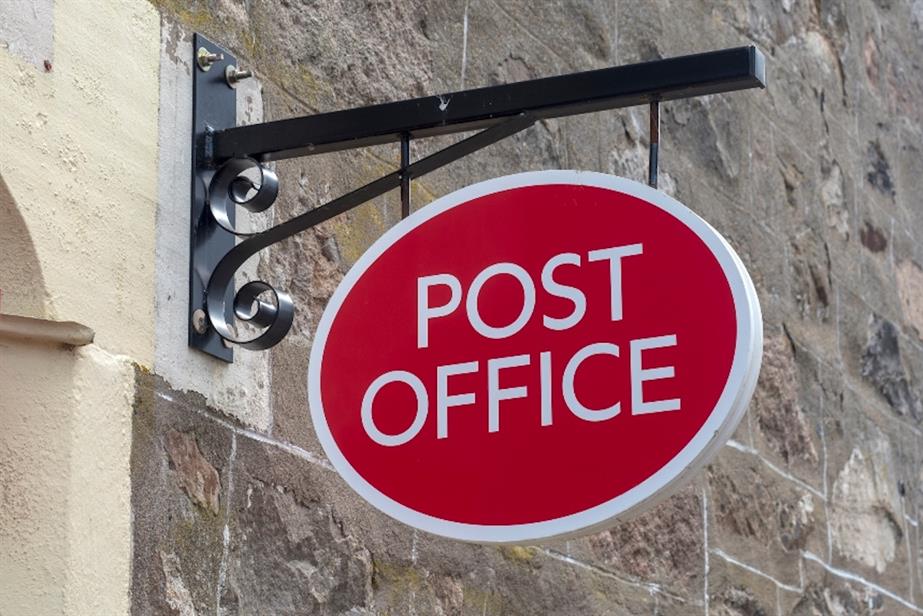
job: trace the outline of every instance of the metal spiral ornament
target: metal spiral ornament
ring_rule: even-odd
[[[209,181],[207,193],[208,207],[216,223],[228,232],[245,239],[226,254],[211,273],[206,289],[206,311],[210,324],[224,340],[250,350],[264,350],[280,342],[290,329],[294,318],[294,306],[290,295],[261,280],[247,282],[235,294],[229,308],[227,290],[233,287],[235,274],[251,256],[273,243],[265,233],[246,233],[236,230],[230,220],[233,209],[240,206],[252,213],[263,212],[273,205],[278,195],[278,178],[275,173],[252,158],[230,159],[216,171]],[[262,332],[251,338],[239,338],[228,318],[230,314],[233,319],[263,328]],[[251,169],[258,169],[260,177],[258,184],[244,174]],[[271,296],[271,302],[264,298],[267,294]]]
[[[273,205],[278,195],[278,178],[275,173],[252,158],[230,159],[218,169],[210,179],[207,193],[208,207],[216,223],[225,230],[239,237],[249,237],[256,234],[240,232],[231,222],[231,213],[237,205],[252,213],[261,213]],[[252,169],[258,170],[260,175],[258,184],[243,174]],[[248,197],[251,190],[256,192]]]

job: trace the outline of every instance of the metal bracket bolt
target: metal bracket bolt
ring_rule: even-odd
[[[235,88],[240,81],[253,77],[253,71],[248,69],[247,70],[239,69],[236,66],[230,65],[225,69],[225,76],[227,83],[230,87]]]
[[[224,53],[213,53],[204,47],[200,47],[197,52],[196,57],[196,61],[198,66],[202,71],[206,72],[210,70],[212,65],[216,63],[224,60]]]

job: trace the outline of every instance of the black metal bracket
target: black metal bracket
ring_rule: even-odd
[[[233,350],[209,324],[206,312],[206,287],[213,271],[224,255],[234,248],[236,241],[234,232],[236,215],[235,208],[228,208],[222,225],[209,211],[208,187],[216,169],[213,148],[213,131],[236,127],[236,95],[234,89],[228,86],[225,77],[227,68],[236,64],[234,56],[199,34],[193,36],[193,102],[190,247],[188,337],[189,345],[228,362],[233,361]],[[225,305],[229,305],[234,289],[228,288],[223,292]],[[232,314],[226,313],[225,320],[232,319]],[[205,53],[213,54],[207,58]]]
[[[750,46],[489,87],[246,126],[235,127],[235,102],[229,76],[235,71],[232,55],[196,34],[193,102],[193,177],[190,282],[190,345],[226,361],[232,361],[230,344],[253,350],[267,349],[283,339],[293,322],[294,309],[291,297],[262,281],[247,282],[234,294],[234,275],[250,257],[270,246],[347,211],[393,189],[400,188],[402,218],[410,214],[410,181],[531,126],[537,120],[645,104],[650,105],[651,123],[649,184],[656,187],[659,145],[659,106],[664,101],[766,86],[764,54]],[[264,162],[390,143],[400,142],[400,166],[396,171],[260,233],[244,234],[235,229],[235,207],[258,213],[272,206],[278,192],[278,180]],[[410,140],[476,130],[481,131],[416,162],[410,163]],[[237,335],[235,324],[252,324],[261,331],[249,338]],[[206,71],[202,58],[212,62]]]

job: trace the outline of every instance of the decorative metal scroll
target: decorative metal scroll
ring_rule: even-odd
[[[210,278],[206,294],[206,301],[208,321],[222,339],[250,350],[262,350],[270,347],[282,340],[290,328],[294,318],[294,304],[289,293],[279,291],[264,281],[249,281],[234,294],[230,312],[226,301],[229,295],[226,291],[233,285],[234,274],[250,255],[248,255],[232,270],[229,265],[222,267],[236,248],[220,261]],[[278,195],[278,178],[273,171],[250,158],[230,159],[212,176],[207,193],[209,210],[216,224],[226,231],[240,237],[249,238],[260,234],[239,232],[231,222],[232,209],[239,205],[251,213],[263,212],[273,205]],[[238,320],[265,329],[259,334],[249,339],[236,335],[237,327],[226,318],[229,312]],[[257,185],[244,173],[252,169],[259,170],[260,179]],[[267,293],[272,295],[272,303],[261,298]],[[223,279],[220,273],[227,272],[227,280]]]
[[[527,114],[521,114],[456,143],[338,198],[265,231],[257,233],[240,233],[229,225],[229,208],[239,205],[251,212],[262,212],[272,205],[278,193],[278,180],[272,171],[251,158],[232,159],[224,163],[212,177],[208,192],[209,210],[219,226],[244,239],[223,257],[212,272],[206,290],[207,320],[222,339],[250,350],[264,350],[283,340],[292,325],[294,314],[293,301],[288,293],[279,291],[264,281],[251,281],[242,286],[229,303],[227,291],[233,287],[235,274],[249,258],[268,247],[377,197],[408,182],[531,126],[535,120]],[[255,337],[247,339],[238,336],[228,314],[232,314],[233,318],[265,329]],[[261,176],[260,184],[254,184],[244,173],[253,168],[259,169]],[[267,294],[272,296],[271,302],[261,298]]]

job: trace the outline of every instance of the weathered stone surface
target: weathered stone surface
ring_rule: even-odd
[[[216,470],[202,455],[193,435],[183,433],[170,429],[164,437],[164,447],[168,455],[172,467],[176,472],[183,489],[195,503],[214,514],[218,514],[220,486],[220,479]]]
[[[894,459],[890,444],[881,435],[865,449],[855,448],[845,466],[841,469],[833,486],[831,498],[830,525],[834,547],[850,559],[857,561],[881,574],[895,558],[904,538],[905,526],[898,491],[898,482],[893,473]]]
[[[792,239],[792,290],[793,298],[802,318],[814,321],[825,322],[830,319],[833,286],[832,271],[829,248],[823,238],[811,228],[806,227]]]
[[[229,521],[226,585],[221,589],[221,609],[224,614],[250,614],[262,609],[271,613],[316,614],[574,614],[639,613],[654,603],[666,614],[682,614],[695,605],[696,598],[653,589],[645,583],[637,583],[555,551],[526,547],[490,547],[464,544],[411,532],[360,502],[330,470],[276,446],[240,436],[237,442]]]
[[[862,373],[877,389],[896,413],[919,421],[923,416],[923,402],[918,391],[912,387],[901,357],[899,335],[894,324],[878,315],[873,315],[870,319],[868,329],[868,341],[862,357]]]
[[[636,518],[614,524],[611,529],[583,538],[567,541],[565,546],[568,554],[583,561],[589,562],[629,579],[656,585],[685,596],[696,596],[702,584],[703,542],[703,512],[701,500],[701,487],[693,485]]]
[[[820,199],[825,209],[828,226],[836,231],[842,240],[848,240],[850,236],[850,215],[845,196],[846,192],[846,185],[840,164],[835,160],[824,160],[821,167]]]
[[[777,586],[770,580],[729,561],[717,554],[712,554],[709,560],[708,582],[709,614],[717,614],[721,616],[772,616],[779,613],[777,609],[778,597]]]
[[[898,229],[912,237],[918,237],[920,225],[923,224],[923,214],[918,206],[920,191],[923,184],[923,148],[920,144],[923,133],[923,129],[920,125],[900,122],[896,130],[897,134],[892,137],[896,142],[898,155],[893,163],[896,186],[896,204],[899,208],[897,213],[901,216],[901,223]],[[920,258],[918,253],[915,258]]]
[[[795,604],[791,612],[793,616],[821,615],[828,616],[874,614],[882,612],[884,597],[879,594],[868,595],[859,588],[853,587],[847,584],[838,583],[832,588],[825,584],[817,583],[811,583],[806,588],[802,595]]]
[[[713,471],[709,478],[716,491],[714,502],[713,514],[719,524],[735,535],[750,538],[762,543],[771,540],[773,532],[772,517],[766,513],[774,507],[773,498],[764,482],[760,480],[755,468],[750,468],[750,476],[740,482],[729,475]]]
[[[798,584],[798,563],[801,549],[826,554],[827,545],[825,528],[826,522],[823,504],[818,495],[783,479],[777,474],[764,472],[765,464],[754,455],[726,448],[707,471],[708,483],[709,549],[716,548],[743,563],[758,563],[759,569],[786,584]]]
[[[911,260],[904,260],[899,263],[896,272],[897,287],[906,319],[915,331],[918,339],[923,340],[923,268]]]
[[[860,186],[854,179],[859,174],[860,163],[853,147],[850,131],[836,122],[840,121],[826,116],[831,105],[827,104],[825,108],[824,130],[821,143],[814,162],[818,193],[808,199],[806,215],[807,221],[825,240],[830,253],[831,268],[834,278],[845,283],[853,283],[855,274],[859,271],[857,256],[861,244],[857,242],[859,219]],[[815,153],[808,149],[806,156]]]
[[[906,616],[915,613],[906,603],[896,599],[877,588],[866,585],[855,579],[833,572],[814,560],[805,559],[804,564],[804,586],[798,593],[785,592],[781,594],[781,613],[797,616]]]
[[[879,253],[885,251],[888,245],[888,241],[883,231],[866,220],[859,231],[861,244],[870,251],[874,253]]]
[[[752,445],[766,461],[821,493],[825,491],[825,421],[831,407],[841,394],[842,379],[840,374],[816,355],[807,343],[794,337],[786,322],[777,333],[765,332],[763,366],[754,399],[748,412],[748,419],[752,427]]]
[[[695,141],[700,147],[682,152],[683,157],[688,161],[688,180],[701,182],[737,204],[749,203],[746,182],[749,176],[749,168],[742,162],[746,160],[743,151],[747,143],[737,137],[734,127],[751,110],[746,99],[730,100],[723,98],[709,99],[687,99],[667,105],[662,112],[663,138],[679,141]],[[684,175],[673,174],[677,183],[684,182]]]
[[[371,599],[372,565],[370,554],[353,536],[347,535],[327,507],[317,503],[301,503],[281,486],[266,485],[242,472],[237,475],[238,497],[235,501],[234,522],[230,542],[227,584],[222,595],[222,608],[226,614],[275,613],[345,613],[368,605]]]
[[[764,352],[759,381],[750,409],[755,424],[771,449],[778,455],[786,466],[799,466],[816,467],[819,459],[813,428],[806,417],[799,400],[799,382],[793,347],[790,340],[780,335],[764,338]]]
[[[288,339],[271,351],[271,364],[276,384],[273,389],[273,433],[276,437],[312,452],[323,457],[323,452],[314,435],[307,395],[307,372],[310,347],[294,339]]]
[[[837,340],[839,348],[839,356],[834,364],[841,364],[846,384],[873,403],[872,408],[884,409],[895,418],[903,417],[911,423],[915,422],[912,411],[914,406],[913,399],[917,394],[913,387],[917,365],[917,349],[908,344],[909,340],[899,328],[900,316],[896,302],[884,302],[879,295],[868,296],[848,287],[841,287],[838,296],[838,323]],[[903,406],[892,406],[888,396],[897,404]],[[892,294],[896,301],[897,292]]]
[[[883,194],[892,197],[895,195],[894,183],[892,179],[892,174],[889,162],[882,151],[881,144],[876,141],[868,143],[866,150],[866,172],[865,179],[871,186]],[[865,49],[869,50],[869,55],[875,56],[874,39],[868,39],[869,46]]]
[[[140,378],[133,422],[133,440],[131,460],[134,558],[132,590],[132,609],[134,614],[145,615],[215,613],[217,590],[223,556],[224,501],[218,495],[225,493],[230,479],[229,461],[233,446],[233,434],[220,423],[200,413],[206,412],[202,398],[187,396],[168,387],[158,378],[142,374]],[[198,471],[210,475],[206,468],[212,468],[220,485],[209,491],[195,478]],[[177,460],[182,460],[181,465],[171,469]]]
[[[909,469],[919,468],[916,437],[902,425],[887,405],[858,389],[846,389],[841,400],[829,409],[826,432],[828,504],[826,508],[831,542],[828,562],[839,569],[854,573],[857,577],[871,581],[901,596],[909,596],[912,572],[911,551],[911,528],[903,514],[916,499],[909,487],[917,484]],[[823,556],[823,552],[812,550],[813,554]]]
[[[195,616],[196,612],[192,596],[183,579],[179,559],[174,553],[167,554],[161,551],[160,557],[164,578],[164,599],[173,612],[179,616]]]

